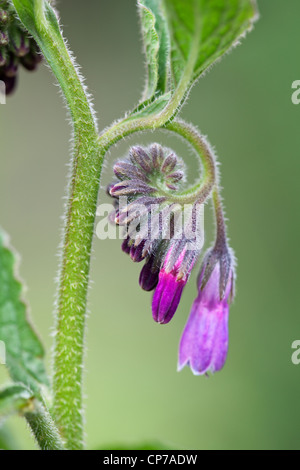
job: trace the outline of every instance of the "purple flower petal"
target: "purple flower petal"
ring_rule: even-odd
[[[228,318],[229,306],[220,304],[217,309],[212,311],[205,306],[197,298],[193,305],[190,317],[185,328],[180,342],[179,355],[178,370],[181,370],[185,365],[189,365],[192,371],[196,375],[201,375],[205,374],[209,371],[213,373],[222,369],[226,361],[228,346]]]
[[[177,280],[173,273],[167,273],[162,270],[159,275],[159,281],[153,297],[152,305],[152,309],[153,319],[157,322],[161,324],[165,324],[169,322],[172,318],[178,307],[182,293],[184,287],[186,283],[186,280]]]
[[[185,365],[189,365],[192,371],[196,375],[202,375],[209,372],[213,373],[222,369],[226,360],[228,348],[228,322],[229,310],[228,299],[230,294],[232,283],[232,278],[231,276],[226,287],[226,294],[224,298],[220,299],[219,289],[220,277],[220,267],[218,262],[215,267],[208,281],[203,289],[201,289],[201,276],[200,274],[199,293],[192,306],[191,313],[186,325],[180,342],[179,351],[178,370],[181,370]]]

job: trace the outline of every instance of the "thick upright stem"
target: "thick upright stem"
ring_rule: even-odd
[[[56,74],[66,95],[74,127],[74,147],[72,159],[72,170],[66,214],[58,294],[56,318],[56,338],[53,370],[54,418],[70,449],[80,449],[83,445],[82,384],[84,340],[87,294],[89,278],[91,248],[99,185],[102,162],[97,141],[97,130],[91,110],[83,88],[68,54],[62,54],[60,49],[53,43],[52,54],[62,74]]]
[[[60,275],[57,308],[56,339],[53,369],[54,416],[55,420],[67,442],[67,447],[71,449],[80,449],[83,444],[82,389],[82,381],[86,306],[89,277],[91,247],[93,234],[99,184],[102,162],[97,147],[89,147],[88,142],[81,133],[75,133],[75,148],[71,183],[69,189],[69,202],[67,208]]]
[[[68,55],[61,55],[61,51],[54,45],[53,52],[63,74],[62,79],[58,76],[68,101],[74,127],[74,147],[72,159],[72,170],[66,214],[58,294],[56,319],[56,340],[53,369],[54,417],[58,426],[66,440],[67,447],[71,449],[80,449],[83,445],[82,386],[83,359],[87,293],[89,280],[90,258],[100,176],[103,161],[100,155],[97,139],[97,131],[92,112],[82,86],[75,69]]]

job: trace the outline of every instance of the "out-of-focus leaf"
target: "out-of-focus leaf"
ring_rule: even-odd
[[[0,426],[0,450],[11,450],[18,449],[19,445],[17,441],[10,430],[10,429],[6,424]]]
[[[31,325],[28,318],[27,306],[23,300],[22,291],[22,285],[16,272],[17,256],[9,245],[7,236],[0,230],[0,340],[5,344],[5,359],[6,365],[12,378],[15,382],[22,383],[34,392],[39,393],[39,384],[48,384],[48,381],[43,360],[44,352],[42,345]]]
[[[34,398],[32,392],[26,387],[20,384],[14,384],[8,386],[0,391],[0,421],[3,417],[7,417],[11,414],[16,412],[20,412],[26,408],[30,407],[30,401]]]

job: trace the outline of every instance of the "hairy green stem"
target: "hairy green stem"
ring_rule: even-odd
[[[57,77],[65,94],[72,118],[74,129],[73,145],[72,170],[66,216],[57,305],[56,320],[56,337],[53,370],[53,392],[54,396],[53,409],[55,420],[66,441],[67,449],[79,449],[83,447],[82,383],[85,326],[87,295],[89,276],[91,247],[102,162],[97,141],[97,129],[89,103],[72,62],[68,54],[64,54],[54,43],[53,56],[61,72]]]
[[[53,40],[51,50],[51,58],[49,62],[55,72],[66,98],[71,115],[74,130],[71,180],[69,186],[69,194],[67,207],[59,283],[56,317],[56,333],[53,372],[53,411],[55,420],[69,449],[81,449],[83,445],[82,383],[86,308],[92,238],[97,203],[98,191],[102,163],[97,142],[97,127],[86,95],[75,68],[66,49],[60,47]]]
[[[68,190],[69,194],[66,212],[56,313],[56,330],[53,369],[53,413],[54,419],[65,441],[67,449],[81,449],[83,445],[82,381],[86,306],[90,261],[91,246],[102,161],[99,150],[97,128],[92,109],[77,70],[64,42],[56,16],[48,2],[41,0],[25,1],[13,0],[21,20],[36,40],[59,83],[67,103],[73,127],[73,148],[71,177]]]
[[[31,430],[41,450],[63,450],[64,446],[57,429],[48,411],[44,407],[41,403],[35,400],[33,409],[24,413],[24,415]]]
[[[184,138],[196,151],[201,160],[203,171],[203,175],[199,182],[198,182],[187,190],[177,194],[174,198],[174,202],[193,203],[197,201],[199,203],[203,203],[210,194],[214,185],[216,177],[215,159],[209,146],[204,137],[200,135],[197,129],[193,126],[181,120],[177,119],[166,125],[165,129],[173,132]]]
[[[215,185],[212,192],[212,197],[215,214],[216,222],[216,245],[220,244],[222,246],[227,243],[226,242],[227,238],[226,237],[226,226],[222,201],[219,191],[218,187],[219,186]]]
[[[197,57],[198,46],[200,30],[196,28],[198,32],[194,39],[188,60],[182,77],[177,87],[170,100],[163,110],[158,113],[158,114],[140,118],[134,118],[134,114],[128,118],[122,119],[120,120],[109,128],[104,130],[99,137],[99,145],[101,149],[102,156],[114,144],[123,138],[133,133],[145,130],[153,130],[164,127],[177,114],[180,107],[183,103],[190,89],[190,84]],[[196,17],[196,22],[200,21],[199,17]]]

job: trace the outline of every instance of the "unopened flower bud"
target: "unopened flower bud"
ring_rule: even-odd
[[[6,66],[7,58],[7,53],[5,48],[0,48],[0,68],[4,66],[5,64]]]
[[[173,152],[157,144],[153,144],[147,148],[136,146],[132,147],[129,152],[129,159],[117,162],[114,166],[114,173],[120,182],[109,185],[109,193],[114,199],[115,211],[111,216],[117,224],[126,228],[127,237],[122,244],[122,250],[129,255],[134,262],[146,261],[140,273],[139,283],[142,288],[147,291],[155,290],[152,303],[152,313],[155,321],[162,324],[169,323],[177,308],[184,288],[202,247],[198,240],[191,240],[195,235],[194,229],[197,221],[197,204],[192,204],[190,214],[184,217],[184,229],[180,224],[181,234],[176,223],[176,218],[182,219],[185,205],[168,201],[168,194],[177,189],[177,185],[181,183],[185,175],[183,161]],[[119,205],[121,198],[129,198],[124,206]]]
[[[176,155],[173,153],[172,153],[168,155],[163,164],[161,168],[163,172],[163,173],[168,174],[173,171],[178,162]]]
[[[0,46],[7,46],[9,42],[9,38],[6,32],[4,32],[0,30]]]
[[[138,165],[144,172],[149,173],[154,170],[153,169],[153,162],[151,158],[149,158],[149,154],[141,147],[137,146],[131,148],[129,153],[131,161],[132,161],[134,165]]]
[[[228,285],[229,279],[233,274],[234,270],[234,256],[230,248],[228,248],[226,241],[223,246],[216,246],[208,251],[204,258],[203,263],[203,267],[199,275],[199,288],[204,289],[212,274],[216,266],[219,265],[219,269],[220,273],[219,278],[219,297],[221,301],[224,297]],[[233,289],[231,292],[231,301],[233,294]]]
[[[192,269],[199,253],[190,252],[186,248],[183,242],[174,242],[169,249],[165,258],[163,266],[159,273],[159,281],[153,296],[152,309],[153,318],[157,323],[166,324],[171,320],[177,310],[183,290],[189,278]],[[191,261],[186,262],[187,258]]]
[[[12,77],[8,77],[0,73],[0,80],[4,82],[6,95],[10,95],[15,89],[17,82],[17,78],[16,76]]]
[[[141,271],[139,279],[139,283],[142,289],[146,291],[150,291],[152,290],[157,286],[159,278],[159,269],[156,265],[156,261],[154,256],[152,255],[151,255],[144,265]]]
[[[4,10],[0,10],[0,25],[6,25],[8,23],[9,17],[8,11]]]
[[[28,36],[18,28],[14,27],[10,29],[10,45],[11,49],[17,57],[23,57],[30,52],[30,40]]]
[[[29,71],[35,70],[42,59],[39,49],[35,41],[26,31],[18,19],[12,2],[5,0],[0,0],[0,79],[5,82],[7,96],[15,90],[17,82],[18,66],[21,65]]]
[[[12,78],[10,77],[14,77],[17,75],[19,62],[18,58],[16,57],[11,53],[7,62],[7,63],[4,68],[4,72],[7,77]]]

